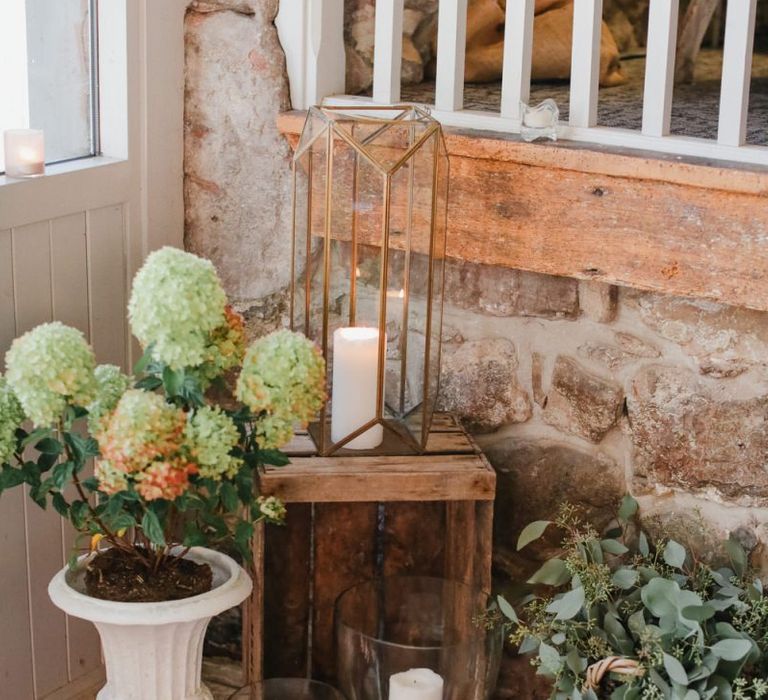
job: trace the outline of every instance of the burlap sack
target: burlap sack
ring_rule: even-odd
[[[570,77],[571,61],[571,41],[573,21],[573,0],[537,0],[535,7],[532,67],[532,79],[538,80],[566,79]],[[504,30],[506,0],[471,0],[468,10],[465,78],[466,82],[491,82],[500,80],[502,74]],[[613,86],[625,82],[626,78],[621,68],[618,48],[609,27],[603,22],[602,27],[600,61],[600,86]]]

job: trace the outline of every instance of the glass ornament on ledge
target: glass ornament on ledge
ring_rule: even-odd
[[[328,367],[328,405],[310,431],[320,455],[366,453],[394,455],[420,453],[425,449],[438,389],[441,338],[448,179],[448,158],[440,125],[425,109],[415,106],[311,107],[293,159],[293,247],[291,309],[292,328],[304,333],[321,347]]]
[[[541,138],[557,141],[557,129],[559,117],[559,109],[554,99],[548,98],[535,106],[530,106],[524,102],[520,102],[521,126],[520,136],[527,142],[531,142]]]

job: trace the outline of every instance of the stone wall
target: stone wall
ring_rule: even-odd
[[[519,529],[531,519],[548,518],[565,499],[583,505],[599,519],[608,517],[620,496],[628,490],[638,497],[649,526],[669,529],[707,555],[717,554],[719,540],[733,531],[753,550],[753,560],[764,568],[768,490],[768,314],[715,304],[456,261],[448,265],[441,408],[457,412],[477,436],[500,475],[495,529],[495,556],[501,583],[537,565],[511,555]],[[283,59],[272,22],[278,0],[250,0],[236,3],[201,2],[187,15],[186,164],[186,243],[189,249],[212,259],[254,336],[286,322],[290,210],[289,179],[290,149],[275,128],[275,116],[289,106]]]

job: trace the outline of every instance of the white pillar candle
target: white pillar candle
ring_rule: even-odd
[[[338,442],[376,417],[377,407],[379,333],[378,328],[364,327],[348,327],[335,330],[333,337],[333,368],[331,436],[333,443]],[[383,427],[379,423],[344,445],[348,449],[372,449],[380,445],[383,439]]]
[[[389,692],[389,700],[442,700],[444,683],[443,678],[432,670],[424,668],[418,668],[395,674],[390,677]]]
[[[44,135],[42,130],[26,129],[14,129],[4,131],[5,169],[5,174],[9,177],[19,178],[43,175],[45,170]]]

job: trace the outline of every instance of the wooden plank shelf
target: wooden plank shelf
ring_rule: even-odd
[[[307,432],[299,433],[285,451],[291,458],[291,464],[284,467],[268,467],[260,479],[261,494],[277,496],[286,503],[343,502],[493,500],[495,492],[495,472],[472,440],[458,425],[452,416],[440,415],[430,433],[425,454],[393,456],[353,456],[349,450],[343,451],[343,456],[316,457],[314,443]]]
[[[286,504],[288,515],[285,527],[258,527],[254,539],[254,592],[247,606],[243,633],[244,661],[249,680],[278,676],[307,676],[334,681],[333,604],[340,593],[351,586],[371,578],[401,574],[446,577],[490,589],[493,504],[496,480],[495,472],[473,440],[450,414],[436,414],[432,424],[425,454],[388,456],[342,450],[338,456],[319,457],[309,433],[299,433],[285,449],[292,462],[284,467],[269,467],[260,477],[261,494],[278,496]]]

